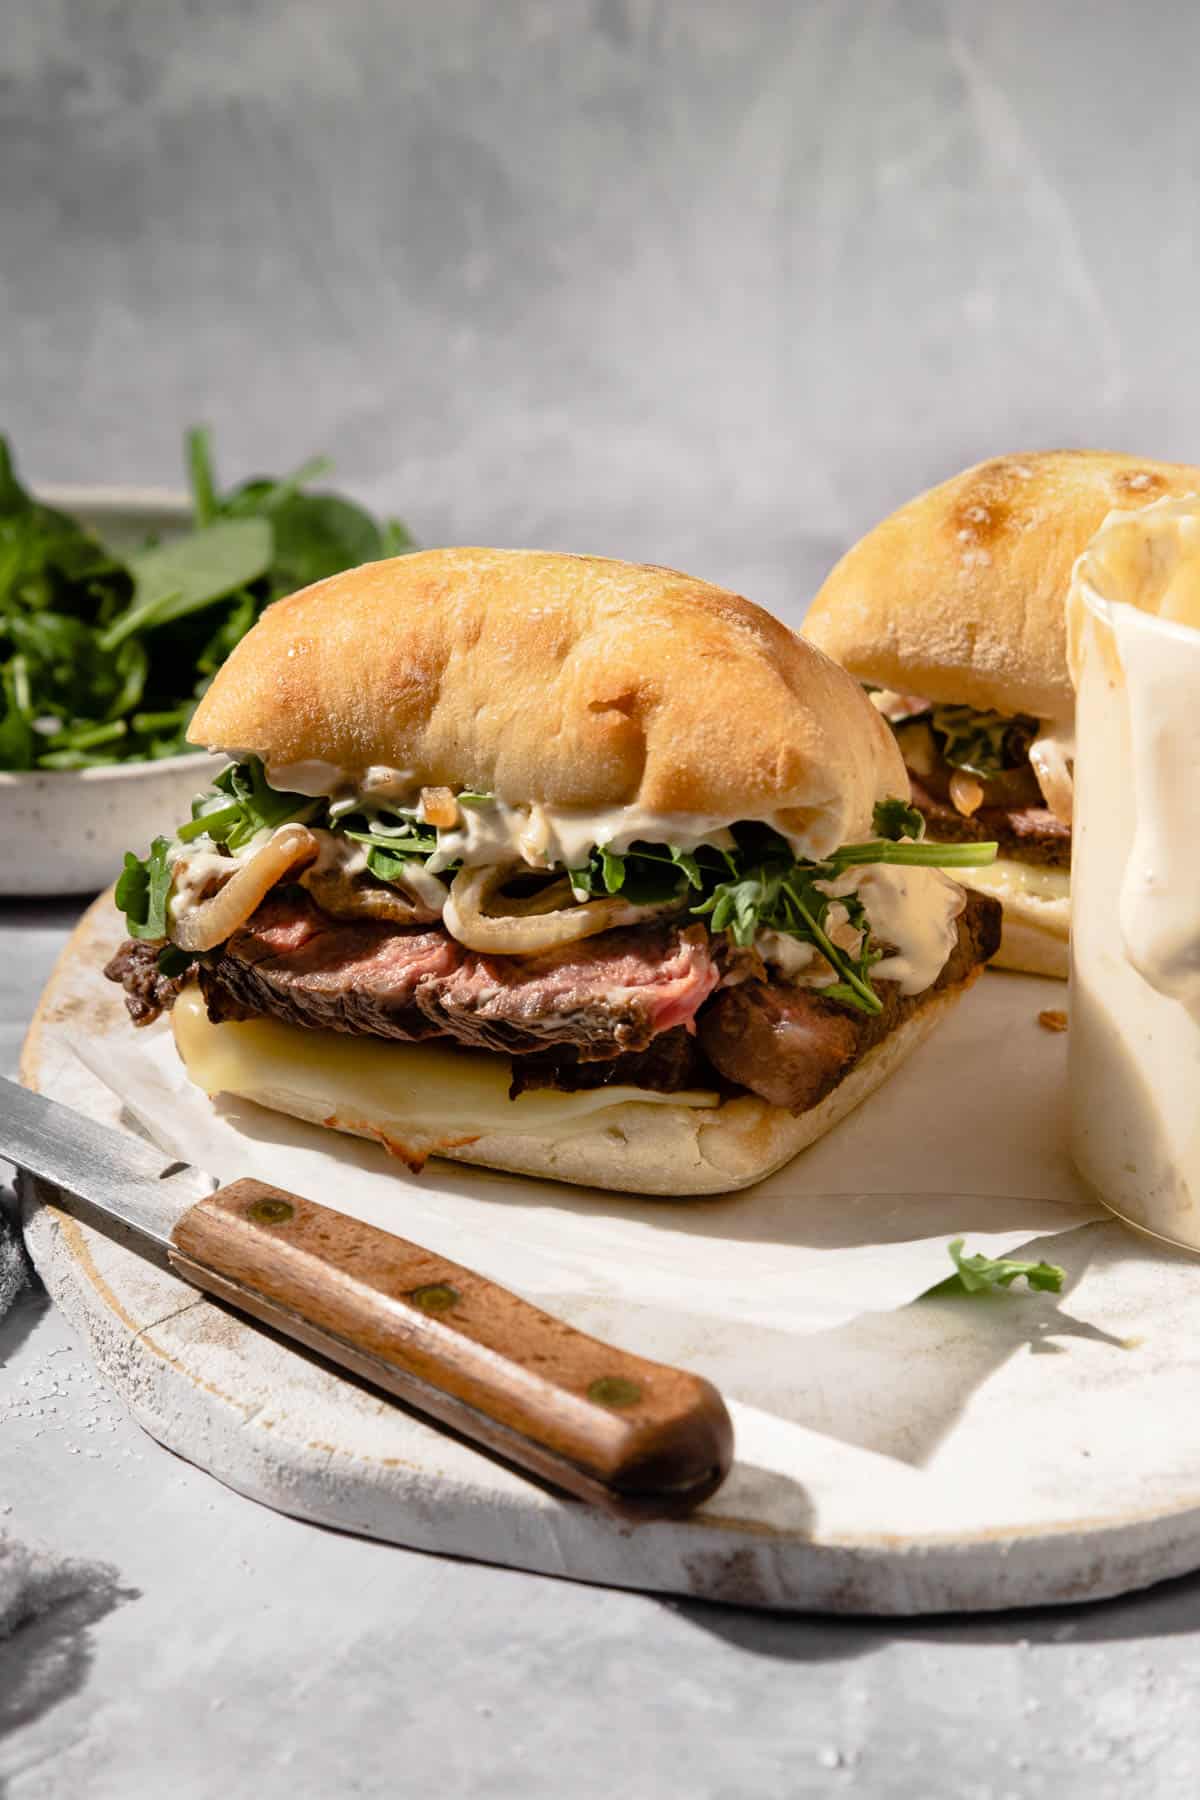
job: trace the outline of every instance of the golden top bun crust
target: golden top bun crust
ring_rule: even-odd
[[[804,622],[804,634],[861,680],[938,701],[1059,720],[1073,717],[1074,699],[1067,666],[1064,605],[1073,563],[1112,508],[1133,509],[1164,497],[1200,493],[1200,469],[1105,452],[1051,451],[993,458],[922,494],[882,521],[840,560],[820,590]]]
[[[846,673],[764,611],[734,594],[669,569],[600,558],[463,547],[396,557],[338,575],[274,604],[231,654],[193,717],[189,739],[212,750],[257,754],[284,788],[289,765],[329,764],[329,787],[356,787],[371,766],[406,771],[413,783],[489,792],[508,802],[591,809],[638,806],[656,814],[699,815],[725,824],[741,818],[769,819],[816,855],[867,829],[876,799],[910,791],[892,736]]]

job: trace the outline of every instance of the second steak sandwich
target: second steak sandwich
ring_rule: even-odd
[[[854,680],[768,615],[736,596],[669,570],[563,555],[471,549],[409,555],[339,575],[273,606],[235,651],[195,713],[191,739],[232,757],[213,790],[142,861],[130,854],[117,894],[131,937],[108,966],[139,1025],[173,1006],[176,1044],[198,1084],[380,1141],[414,1167],[431,1154],[618,1189],[677,1194],[726,1191],[759,1179],[818,1137],[875,1088],[969,984],[999,942],[999,906],[956,885],[938,866],[986,863],[994,847],[924,845],[896,740]]]
[[[1061,451],[999,458],[972,468],[907,503],[875,527],[839,561],[815,599],[802,628],[814,643],[873,689],[877,708],[892,722],[930,840],[998,842],[996,864],[963,877],[1004,902],[1004,934],[997,965],[1066,978],[1070,910],[1074,697],[1067,665],[1065,603],[1075,560],[1112,509],[1133,510],[1162,497],[1200,492],[1200,469],[1099,452]]]

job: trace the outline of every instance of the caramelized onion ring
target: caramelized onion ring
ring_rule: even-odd
[[[211,897],[196,906],[185,908],[178,920],[172,915],[171,942],[187,952],[204,952],[220,945],[251,916],[270,889],[298,866],[317,857],[318,841],[304,826],[292,823],[278,827],[268,842]]]
[[[960,815],[970,818],[981,807],[985,796],[985,789],[980,779],[966,770],[954,768],[949,779],[949,795],[954,806]]]
[[[502,902],[513,910],[503,917],[487,912],[487,904],[514,872],[511,866],[462,869],[455,875],[443,913],[443,923],[453,937],[470,949],[495,954],[534,954],[677,909],[681,902],[638,907],[616,896],[538,913],[531,910],[534,905],[568,897],[569,883],[558,883],[529,900]]]
[[[299,875],[299,882],[313,897],[323,912],[337,919],[374,918],[405,926],[434,922],[440,916],[438,912],[399,888],[397,883],[370,882],[359,885],[342,871],[323,869],[313,864]]]
[[[1061,824],[1071,826],[1073,812],[1073,779],[1068,764],[1066,751],[1060,739],[1043,731],[1035,738],[1028,751],[1028,758],[1047,806]]]

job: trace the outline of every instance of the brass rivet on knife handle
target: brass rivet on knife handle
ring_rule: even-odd
[[[645,1360],[587,1336],[483,1277],[387,1232],[255,1180],[235,1182],[190,1209],[174,1228],[172,1262],[187,1278],[548,1481],[630,1518],[685,1513],[715,1491],[732,1462],[732,1427],[720,1394],[700,1376]]]

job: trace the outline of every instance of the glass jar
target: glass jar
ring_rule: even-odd
[[[1077,1169],[1103,1202],[1124,1220],[1179,1245],[1200,1251],[1200,498],[1162,501],[1137,513],[1111,513],[1076,565],[1067,606],[1072,668],[1077,690],[1069,1058],[1072,1149]]]

